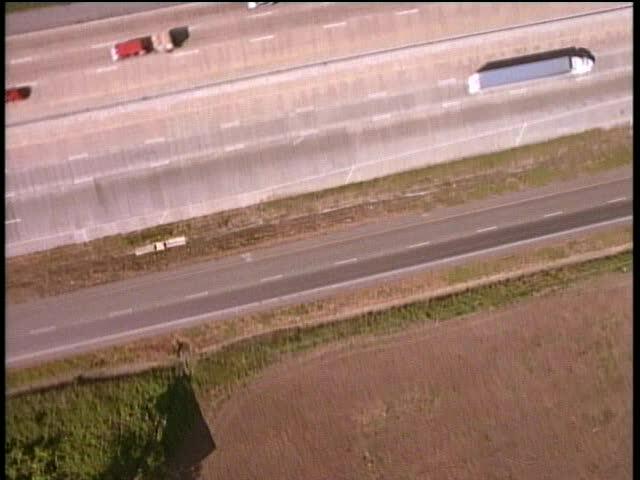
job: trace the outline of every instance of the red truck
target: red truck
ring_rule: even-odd
[[[31,93],[31,87],[26,86],[22,87],[10,88],[5,90],[5,104],[10,103],[17,102],[25,100],[30,97]]]
[[[180,47],[189,36],[188,27],[178,27],[162,33],[155,35],[129,40],[115,44],[111,49],[111,56],[113,61],[118,61],[129,57],[148,54],[154,51],[167,52],[171,52],[176,47]]]

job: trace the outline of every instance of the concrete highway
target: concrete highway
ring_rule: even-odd
[[[56,5],[45,8],[41,8],[5,14],[5,32],[7,36],[11,36],[64,27],[72,25],[128,15],[178,5],[184,2],[125,2],[75,2],[70,5]]]
[[[321,189],[466,156],[513,147],[595,127],[605,127],[632,121],[632,9],[626,9],[491,33],[237,81],[192,92],[7,129],[6,198],[7,254],[11,256],[73,242],[77,242],[255,203],[270,198]],[[590,48],[596,57],[596,69],[586,77],[553,79],[468,97],[464,84],[466,77],[488,60],[570,45]],[[399,19],[414,14],[385,13]]]
[[[298,65],[315,63],[341,57],[431,41],[615,8],[630,4],[590,3],[511,3],[499,4],[443,3],[405,4],[383,3],[305,3],[283,4],[250,12],[244,4],[222,4],[192,3],[104,21],[7,38],[8,69],[6,82],[10,85],[33,84],[33,93],[29,101],[7,109],[7,124],[11,125],[56,114],[69,113],[193,87]],[[191,36],[183,48],[171,54],[156,54],[115,63],[110,60],[109,49],[114,43],[184,25],[190,26]]]
[[[11,366],[70,354],[227,316],[264,309],[288,303],[298,303],[369,282],[377,282],[399,275],[512,248],[521,245],[608,225],[630,223],[632,218],[632,180],[630,168],[622,168],[601,176],[503,196],[468,206],[436,210],[425,216],[370,226],[305,241],[294,242],[263,251],[93,288],[28,304],[8,305],[6,326],[7,364]]]

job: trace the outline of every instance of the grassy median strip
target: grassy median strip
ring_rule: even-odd
[[[15,389],[41,383],[45,384],[69,381],[78,376],[103,371],[125,370],[135,372],[176,360],[176,351],[180,341],[185,349],[196,352],[209,351],[243,338],[251,337],[275,330],[302,324],[313,324],[361,310],[426,294],[464,282],[482,279],[497,273],[507,274],[530,267],[545,265],[552,260],[561,260],[577,255],[623,245],[632,241],[632,226],[624,226],[594,233],[582,234],[570,239],[560,239],[535,248],[519,249],[515,252],[490,259],[477,260],[463,265],[432,270],[394,281],[337,295],[331,298],[218,321],[182,330],[177,334],[169,334],[136,341],[127,344],[50,362],[35,367],[7,370],[7,388]]]
[[[555,181],[568,180],[630,165],[632,161],[632,135],[628,126],[609,130],[595,130],[539,144],[520,147],[498,153],[469,158],[364,182],[274,201],[143,230],[132,234],[112,236],[83,244],[66,246],[43,252],[7,259],[7,298],[12,304],[64,293],[91,286],[134,277],[147,272],[161,271],[178,266],[240,253],[286,240],[299,239],[356,224],[378,221],[395,216],[427,212],[437,207],[456,205],[504,193],[547,185]],[[132,253],[136,247],[182,235],[187,236],[187,246],[138,257]]]
[[[82,382],[65,388],[7,398],[6,474],[9,479],[30,478],[164,478],[175,448],[198,423],[204,422],[198,399],[205,400],[212,409],[235,388],[266,367],[295,352],[307,351],[315,347],[364,335],[384,335],[422,324],[445,321],[454,317],[506,306],[533,295],[541,295],[603,273],[631,271],[632,252],[620,254],[494,284],[441,298],[396,307],[318,326],[294,328],[240,342],[201,358],[185,372],[175,368],[153,371],[127,378],[100,382]]]

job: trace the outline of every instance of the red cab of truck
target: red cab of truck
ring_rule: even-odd
[[[23,87],[11,88],[5,90],[5,103],[10,103],[22,101],[30,97],[31,91],[31,87],[27,87]]]
[[[116,44],[111,50],[111,55],[114,62],[131,56],[144,55],[153,49],[150,40],[151,39],[142,38],[130,40]]]

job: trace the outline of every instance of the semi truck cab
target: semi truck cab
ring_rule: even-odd
[[[578,75],[587,73],[591,71],[594,65],[593,59],[586,57],[573,56],[571,59],[571,63],[572,67],[571,70],[571,74]]]

